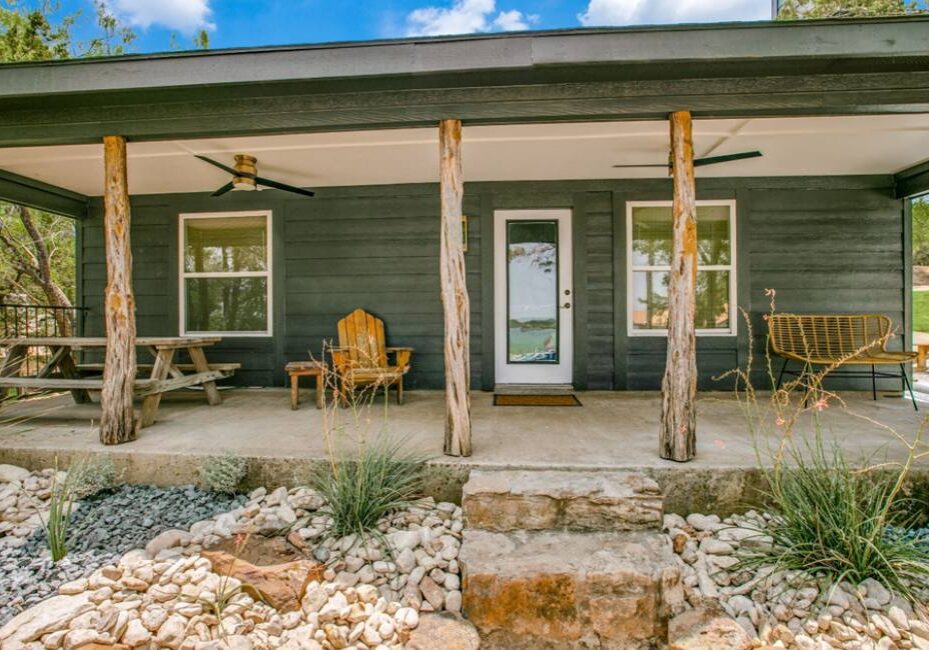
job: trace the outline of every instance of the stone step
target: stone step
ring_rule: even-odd
[[[613,471],[506,470],[473,470],[463,489],[462,505],[469,527],[502,532],[516,530],[554,530],[603,531],[661,529],[663,514],[663,498],[657,483],[652,479],[638,473]]]
[[[604,648],[634,650],[666,646],[669,606],[683,599],[683,591],[669,540],[658,532],[644,531],[611,533],[599,532],[496,532],[466,529],[459,557],[463,583],[463,606],[466,617],[479,629],[485,650]]]

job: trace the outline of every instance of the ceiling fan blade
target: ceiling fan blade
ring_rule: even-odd
[[[247,174],[243,174],[239,172],[235,169],[218,162],[207,157],[200,155],[195,155],[195,157],[214,166],[227,172],[235,176],[247,176]]]
[[[616,164],[611,167],[615,168],[667,168],[670,166],[667,164],[650,163],[648,164]]]
[[[759,151],[750,151],[748,152],[743,152],[695,159],[693,163],[695,167],[746,159],[761,157],[763,154]]]
[[[230,182],[225,185],[221,187],[213,193],[210,195],[214,197],[220,196],[230,191],[234,188],[234,183]]]
[[[260,185],[276,189],[278,189],[311,197],[315,196],[315,193],[312,191],[289,185],[258,176],[254,176],[254,180]]]

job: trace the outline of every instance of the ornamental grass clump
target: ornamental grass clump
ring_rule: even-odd
[[[839,446],[824,446],[819,434],[810,445],[792,444],[788,448],[786,461],[764,471],[768,486],[762,493],[772,517],[759,533],[770,537],[770,542],[740,559],[743,568],[775,567],[780,570],[799,570],[824,579],[831,585],[846,581],[854,585],[871,577],[904,597],[914,600],[913,585],[929,583],[929,547],[922,538],[887,534],[888,528],[909,529],[915,525],[915,516],[907,514],[906,500],[899,496],[908,471],[902,468],[888,469],[879,465],[851,466]]]
[[[772,384],[770,398],[760,397],[753,386],[752,354],[746,367],[723,375],[736,377],[736,392],[755,442],[759,466],[765,485],[758,495],[772,517],[758,527],[758,541],[739,558],[740,569],[757,570],[767,566],[778,570],[806,572],[833,587],[844,580],[855,585],[870,577],[909,600],[917,599],[913,588],[921,589],[929,583],[929,547],[923,534],[888,534],[888,531],[914,531],[920,514],[907,494],[914,465],[929,456],[924,436],[929,420],[924,419],[914,434],[906,435],[865,415],[854,413],[837,394],[824,388],[824,379],[843,364],[841,360],[819,370],[807,365],[797,377],[778,386],[772,364],[770,345],[766,345],[764,374]],[[852,463],[838,442],[825,442],[826,418],[837,409],[887,434],[888,441],[900,446],[899,460],[878,462],[867,459]],[[850,358],[883,341],[874,341],[847,354]],[[775,313],[775,290],[767,289],[771,303],[768,318]],[[749,335],[749,352],[752,348],[752,323],[743,311]]]
[[[336,538],[354,534],[364,537],[376,533],[379,521],[386,516],[413,505],[422,494],[427,458],[419,453],[404,450],[403,442],[383,436],[364,446],[355,453],[341,455],[325,470],[315,475],[310,484],[327,500],[326,509],[332,520],[328,533]]]
[[[327,451],[327,465],[311,476],[308,482],[326,501],[325,509],[331,517],[331,524],[325,534],[338,539],[355,533],[359,540],[372,535],[379,537],[378,523],[386,516],[414,505],[423,493],[428,456],[407,448],[407,441],[391,436],[388,432],[388,400],[387,387],[376,383],[348,388],[330,372],[325,375],[326,392],[332,396],[323,410],[323,435]],[[324,360],[332,348],[328,343],[321,354]],[[381,395],[383,399],[382,409],[379,402]]]
[[[117,473],[114,465],[110,459],[86,457],[78,459],[72,463],[64,478],[60,477],[57,456],[55,462],[55,473],[48,502],[48,512],[43,518],[41,509],[37,509],[45,533],[47,546],[53,561],[58,562],[67,555],[68,534],[74,505],[79,500],[101,491],[114,488],[117,478]]]

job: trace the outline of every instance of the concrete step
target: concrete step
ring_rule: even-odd
[[[494,532],[466,528],[459,558],[463,582],[463,606],[466,617],[477,627],[483,640],[482,648],[491,650],[603,648],[633,650],[666,646],[669,604],[684,599],[679,572],[673,561],[673,552],[666,536],[650,531],[609,533],[601,532]]]
[[[469,527],[501,532],[517,530],[552,530],[605,531],[661,529],[663,513],[663,498],[657,483],[644,475],[618,471],[496,470],[473,470],[463,489],[462,505]]]

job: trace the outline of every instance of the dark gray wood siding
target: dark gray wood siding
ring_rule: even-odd
[[[335,338],[335,321],[358,306],[384,317],[390,344],[416,347],[409,387],[440,387],[443,381],[441,308],[438,289],[439,203],[435,184],[323,189],[315,199],[292,198],[279,192],[237,193],[216,200],[200,194],[133,197],[132,234],[139,334],[175,335],[178,331],[177,214],[191,212],[271,209],[274,227],[274,336],[266,338],[226,338],[210,357],[244,364],[235,381],[247,385],[281,385],[283,363],[321,352],[322,340]],[[882,312],[903,327],[905,296],[904,220],[901,201],[894,198],[892,177],[698,179],[699,199],[737,199],[738,223],[737,267],[739,307],[749,312],[754,328],[756,353],[764,341],[765,288],[775,288],[779,310],[806,312]],[[659,386],[664,364],[665,342],[662,338],[631,338],[626,335],[625,205],[627,201],[670,199],[670,185],[666,180],[473,183],[466,186],[465,211],[469,218],[468,280],[472,312],[472,384],[486,389],[493,386],[492,241],[492,215],[494,209],[571,208],[575,214],[575,332],[577,359],[575,381],[580,389],[653,389]],[[88,308],[87,334],[102,333],[101,304],[105,280],[101,204],[95,200],[82,231],[82,294]],[[738,337],[700,337],[697,348],[701,388],[725,388],[713,378],[746,361],[749,344],[746,328],[741,322]]]

